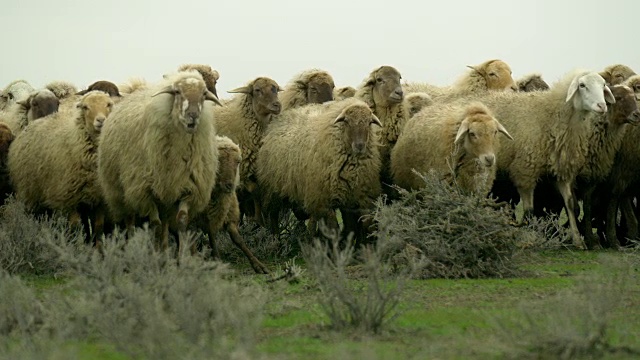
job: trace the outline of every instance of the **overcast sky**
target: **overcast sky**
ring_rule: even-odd
[[[532,0],[527,2],[507,0],[386,1],[374,0],[319,0],[314,1],[246,0],[110,0],[104,1],[82,0],[6,0],[0,7],[0,26],[3,30],[1,60],[0,87],[17,78],[24,78],[37,88],[52,80],[68,80],[82,89],[95,80],[108,80],[118,83],[135,76],[154,82],[183,63],[207,63],[220,72],[218,91],[221,97],[231,97],[226,92],[258,76],[269,76],[283,86],[297,72],[314,67],[325,69],[332,74],[337,86],[356,85],[376,66],[389,65],[396,67],[405,79],[443,85],[451,83],[469,66],[497,57],[511,65],[515,77],[539,71],[549,83],[574,67],[598,70],[612,63],[624,63],[640,73],[640,45],[637,28],[640,0]]]

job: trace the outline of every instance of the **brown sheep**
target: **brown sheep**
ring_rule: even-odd
[[[229,93],[238,93],[235,97],[225,103],[223,107],[217,107],[214,111],[217,133],[228,137],[241,148],[242,158],[240,173],[241,183],[238,190],[238,195],[242,212],[254,217],[258,222],[262,222],[262,214],[259,203],[253,199],[252,193],[256,190],[257,184],[255,173],[255,159],[262,143],[262,137],[273,117],[280,114],[282,106],[278,96],[281,89],[275,81],[266,77],[258,77],[250,82],[245,86],[229,91]]]
[[[539,73],[533,73],[522,77],[515,81],[519,92],[520,91],[523,92],[540,91],[549,90],[550,86],[544,81]]]
[[[178,69],[178,71],[182,71],[195,70],[201,74],[207,88],[211,92],[218,97],[216,86],[218,81],[220,77],[219,73],[208,65],[202,64],[182,64]]]
[[[404,98],[405,106],[405,110],[408,119],[412,118],[416,114],[421,111],[425,107],[430,105],[434,103],[432,99],[427,93],[419,92],[408,94]]]
[[[497,135],[499,131],[512,140],[511,136],[492,114],[486,106],[478,101],[463,105],[443,105],[426,109],[410,120],[406,126],[406,131],[400,136],[391,156],[391,165],[395,184],[407,189],[417,189],[425,186],[424,181],[413,172],[413,169],[423,174],[432,169],[466,192],[475,192],[486,195],[490,188],[496,173],[496,155],[499,145]]]
[[[7,163],[8,153],[9,147],[14,139],[14,135],[8,125],[0,122],[0,206],[3,205],[8,195],[12,193],[12,189],[11,182],[8,170]]]
[[[225,229],[233,243],[242,250],[256,273],[268,273],[267,267],[259,261],[246,245],[239,232],[240,213],[238,200],[236,194],[236,189],[240,182],[239,169],[242,157],[240,148],[227,137],[216,136],[216,140],[219,156],[219,161],[216,185],[214,186],[209,204],[204,211],[194,219],[194,225],[207,233],[214,259],[220,259],[220,254],[215,242],[216,234]]]
[[[308,69],[294,76],[290,82],[286,85],[284,90],[279,96],[282,106],[282,111],[292,108],[298,107],[309,104],[319,104],[333,100],[333,91],[335,87],[334,80],[328,72],[318,69]]]
[[[102,91],[106,93],[112,97],[121,97],[118,87],[114,83],[107,81],[101,80],[103,81],[97,81],[89,85],[87,89],[77,92],[76,95],[83,95],[91,91],[97,90]]]
[[[636,74],[631,68],[625,65],[621,64],[615,64],[613,65],[607,66],[604,70],[599,73],[605,80],[608,85],[617,85],[622,83],[632,76]]]
[[[354,87],[348,86],[344,86],[346,87],[334,88],[333,95],[333,96],[335,100],[341,100],[355,96],[356,90]]]

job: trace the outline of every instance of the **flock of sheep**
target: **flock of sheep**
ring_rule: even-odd
[[[220,74],[208,65],[186,64],[153,83],[138,78],[119,85],[99,80],[81,92],[72,84],[58,80],[37,90],[22,79],[8,84],[0,94],[0,185],[3,199],[12,193],[36,213],[56,211],[68,216],[70,223],[84,229],[88,240],[100,246],[102,237],[116,226],[124,227],[129,234],[146,221],[155,232],[158,248],[167,249],[172,232],[183,249],[182,236],[190,225],[207,232],[214,256],[219,255],[214,240],[216,232],[227,230],[232,241],[243,250],[256,273],[269,271],[245,245],[237,229],[244,215],[278,234],[278,216],[289,209],[315,233],[320,222],[337,229],[336,209],[342,214],[344,235],[351,233],[361,242],[372,229],[367,216],[380,194],[395,198],[390,183],[409,189],[425,185],[416,172],[434,171],[464,191],[478,193],[515,204],[522,200],[526,220],[530,215],[566,210],[576,248],[618,247],[623,237],[638,237],[636,185],[640,180],[640,150],[635,139],[639,129],[640,76],[624,65],[612,65],[601,71],[573,70],[550,86],[536,73],[514,81],[510,66],[501,60],[489,60],[466,71],[454,84],[444,87],[402,81],[400,71],[388,65],[373,69],[358,87],[336,88],[331,74],[315,68],[298,73],[284,88],[268,77],[259,77],[234,90],[231,99],[220,99],[215,88]],[[617,225],[618,208],[627,227],[623,236]],[[578,223],[579,199],[583,204],[584,219]]]

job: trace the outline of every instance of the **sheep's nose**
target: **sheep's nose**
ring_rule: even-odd
[[[197,112],[193,111],[188,111],[186,115],[190,120],[194,121],[198,118],[199,114]]]
[[[402,98],[403,96],[403,90],[400,88],[396,88],[398,89],[394,90],[394,94],[399,97]]]
[[[495,156],[496,155],[490,154],[484,156],[485,165],[487,166],[491,166],[494,164],[495,160]]]
[[[103,123],[106,119],[106,117],[102,116],[98,117],[97,116],[95,120],[100,123]]]
[[[363,142],[355,142],[353,145],[354,150],[358,153],[362,153],[364,151],[365,147],[365,143]]]
[[[598,110],[603,113],[607,111],[607,107],[606,103],[602,102],[597,104]]]

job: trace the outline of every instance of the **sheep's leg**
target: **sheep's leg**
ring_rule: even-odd
[[[573,240],[573,244],[579,249],[587,249],[577,227],[577,224],[574,210],[575,208],[575,199],[572,192],[571,187],[571,182],[567,181],[558,181],[557,186],[563,198],[565,206],[566,213],[569,220]]]
[[[583,202],[583,210],[584,214],[582,223],[585,240],[588,249],[597,249],[601,248],[598,240],[593,233],[592,214],[593,197],[593,193],[595,189],[595,186],[587,186],[584,193]]]
[[[85,211],[86,212],[79,211],[81,219],[82,228],[84,229],[85,241],[86,245],[87,244],[93,243],[92,238],[92,227],[90,223],[91,221],[91,215],[93,215]]]
[[[270,232],[274,235],[279,235],[280,233],[279,220],[280,220],[279,216],[280,214],[279,209],[270,209],[269,214],[269,226]]]
[[[176,221],[178,225],[179,247],[179,252],[181,255],[186,248],[187,244],[187,238],[186,233],[188,224],[189,214],[189,209],[188,205],[185,201],[181,201],[178,206],[178,211],[176,217]],[[168,235],[166,241],[168,248]]]
[[[164,233],[164,225],[166,222],[161,220],[159,211],[155,205],[150,212],[148,216],[149,216],[149,223],[152,230],[154,234],[156,250],[160,250],[162,246],[161,245],[163,241]],[[168,236],[168,230],[167,232],[167,238]]]
[[[99,207],[100,208],[96,209],[92,215],[93,243],[96,248],[101,249],[102,245],[102,238],[104,234],[105,213],[103,209]]]
[[[632,199],[630,196],[626,196],[621,200],[620,207],[622,214],[625,219],[627,231],[627,237],[634,240],[638,238],[638,221],[636,217],[635,212],[633,208]]]
[[[216,239],[215,237],[218,231],[219,230],[217,224],[216,226],[216,221],[209,220],[208,228],[208,232],[209,244],[210,245],[212,258],[215,260],[217,260],[221,259],[221,254],[220,256],[219,248],[216,243]]]
[[[135,222],[136,218],[135,215],[130,215],[125,218],[126,235],[126,239],[128,240],[132,238],[134,234],[135,230]]]
[[[268,268],[264,264],[259,261],[246,245],[243,240],[238,230],[238,226],[236,222],[231,222],[226,225],[226,229],[231,239],[237,247],[239,247],[245,255],[249,261],[253,269],[256,273],[263,274],[269,274]]]
[[[523,205],[523,213],[522,224],[527,223],[527,221],[533,217],[534,201],[534,188],[517,188]]]
[[[615,195],[612,195],[608,202],[606,218],[605,229],[605,241],[608,247],[616,249],[620,247],[620,243],[617,238],[617,233],[616,226],[619,201],[619,197]]]
[[[68,216],[68,220],[70,228],[75,231],[81,229],[82,229],[82,220],[81,215],[77,210],[73,210]]]

